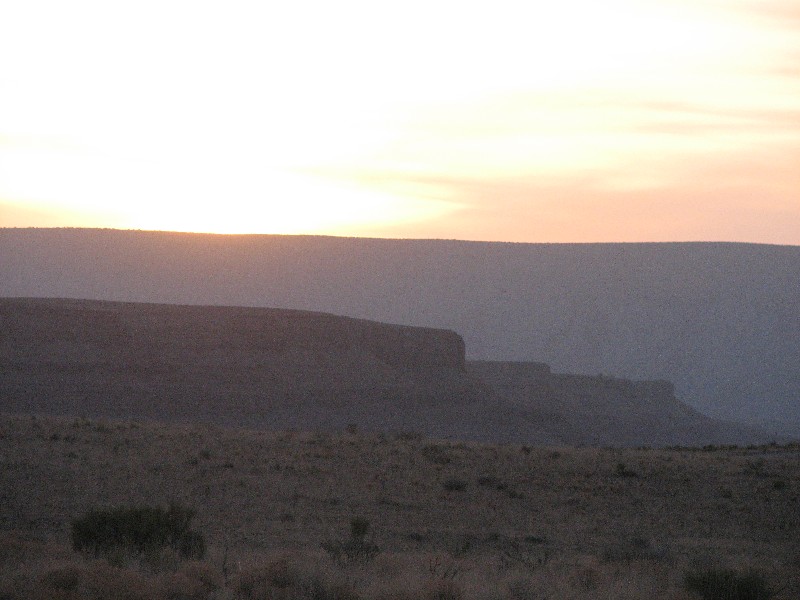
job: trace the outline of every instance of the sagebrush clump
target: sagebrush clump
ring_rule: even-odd
[[[205,541],[203,535],[190,529],[191,522],[195,514],[195,510],[173,502],[168,508],[144,506],[95,509],[71,523],[72,547],[77,551],[93,555],[97,557],[117,551],[123,551],[142,555],[167,549],[171,549],[184,559],[202,559],[205,554]]]
[[[687,590],[698,593],[703,600],[770,600],[775,594],[763,575],[754,571],[739,573],[731,569],[711,568],[703,568],[690,571],[686,573],[684,582]]]
[[[370,527],[370,521],[360,517],[354,517],[350,523],[350,539],[343,541],[324,541],[321,546],[335,563],[340,566],[356,564],[365,564],[369,562],[379,553],[380,549],[374,544],[366,540]]]

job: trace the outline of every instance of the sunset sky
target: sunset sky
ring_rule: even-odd
[[[546,2],[407,0],[403,2],[355,1],[227,2],[0,0],[0,227],[73,226],[240,233],[290,233],[540,242],[579,242],[716,240],[800,244],[800,2],[793,0],[569,0]]]

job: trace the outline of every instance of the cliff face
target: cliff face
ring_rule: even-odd
[[[433,437],[524,444],[664,445],[751,441],[749,437],[698,414],[676,400],[669,382],[637,382],[614,378],[555,374],[542,363],[465,362],[464,341],[452,331],[400,326],[294,310],[142,304],[56,299],[0,299],[0,411],[118,418],[201,422],[272,429],[339,430],[352,423],[365,430],[390,432],[411,431]]]
[[[309,403],[362,404],[388,397],[400,405],[413,399],[449,399],[449,394],[465,393],[471,385],[464,374],[464,343],[458,335],[450,331],[390,325],[311,312],[251,308],[154,305],[74,300],[0,299],[0,365],[3,371],[0,388],[4,411],[55,412],[104,416],[213,420],[234,424],[267,422],[279,409]],[[453,391],[442,390],[438,380],[450,383]]]
[[[84,364],[124,363],[132,367],[161,363],[178,363],[221,359],[241,363],[254,362],[268,368],[277,360],[305,362],[333,358],[337,353],[346,355],[355,349],[368,353],[386,366],[405,370],[434,369],[464,370],[464,344],[460,336],[451,331],[386,324],[311,312],[261,308],[184,306],[61,299],[0,299],[0,317],[5,334],[0,340],[2,357],[13,362],[35,355],[42,359]]]
[[[537,422],[541,429],[570,445],[635,446],[690,445],[748,443],[760,440],[762,435],[753,430],[716,421],[701,414],[676,398],[673,384],[666,381],[634,381],[601,375],[595,376],[554,374],[548,366],[540,363],[469,361],[468,372],[481,380],[495,393],[527,419]]]

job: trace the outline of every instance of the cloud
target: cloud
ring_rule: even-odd
[[[698,160],[676,160],[667,164],[660,157],[643,172],[637,172],[635,168],[578,172],[567,175],[500,177],[463,177],[386,173],[364,181],[379,187],[399,178],[425,187],[433,194],[449,198],[460,207],[445,219],[434,219],[408,227],[389,226],[370,230],[369,234],[396,237],[423,237],[526,242],[729,241],[800,244],[800,205],[795,191],[800,189],[800,156],[774,149],[755,156],[743,151],[732,151]]]

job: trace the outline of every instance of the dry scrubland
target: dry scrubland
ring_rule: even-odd
[[[340,434],[276,433],[208,427],[2,415],[0,427],[0,598],[194,598],[425,599],[688,599],[696,597],[684,589],[684,573],[701,565],[758,570],[786,598],[800,598],[800,447],[784,447],[639,450],[497,446],[436,441],[413,435],[378,436],[351,430]],[[193,527],[204,535],[209,549],[202,561],[179,561],[173,556],[92,558],[71,551],[70,522],[94,508],[143,504],[165,506],[172,500],[197,509]],[[347,548],[353,518],[368,520],[370,527],[360,551],[337,556],[335,550]]]

